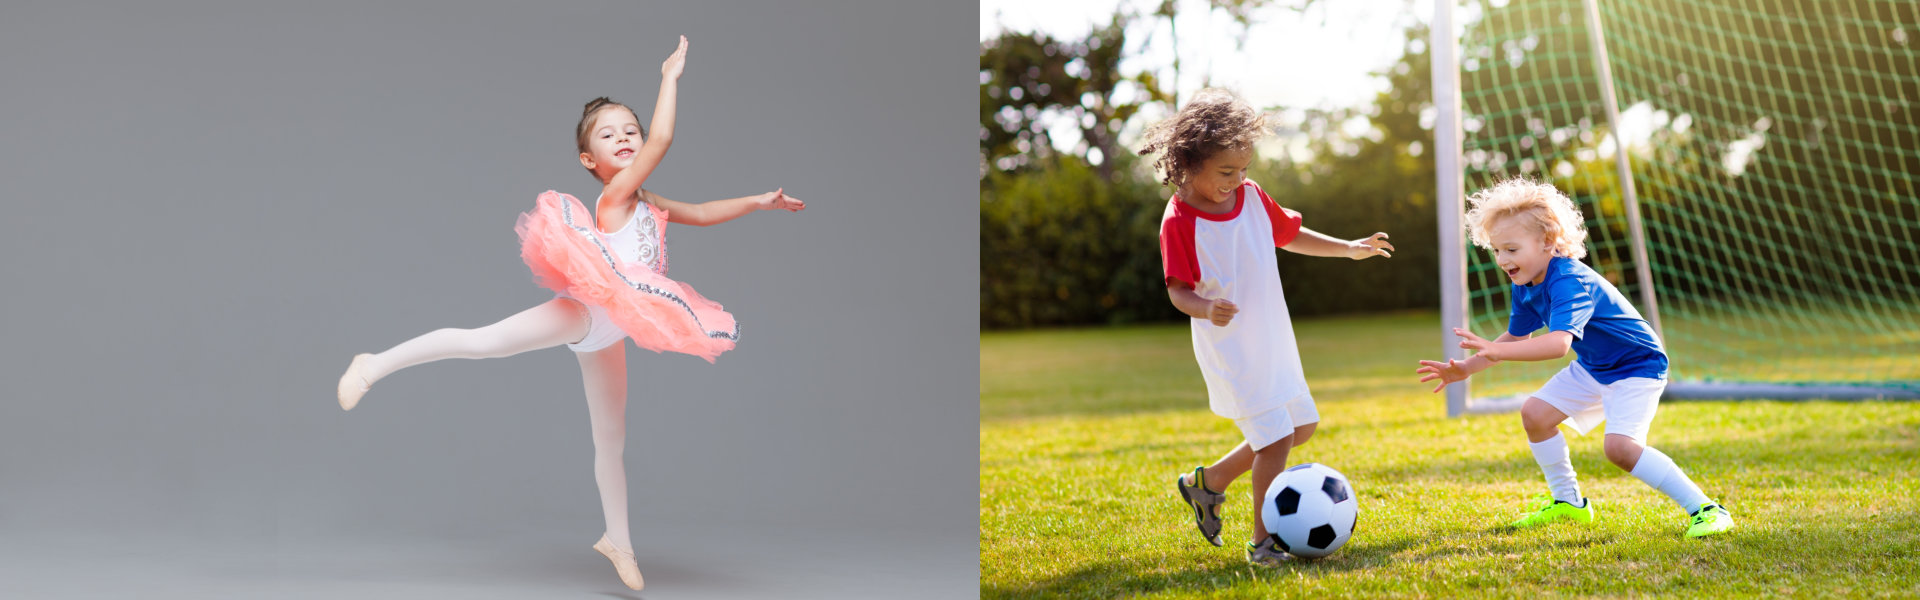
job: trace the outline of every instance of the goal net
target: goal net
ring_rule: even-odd
[[[1461,33],[1454,58],[1460,131],[1459,176],[1467,195],[1505,178],[1523,176],[1551,183],[1574,198],[1588,222],[1588,262],[1659,326],[1671,359],[1669,397],[1782,398],[1920,398],[1920,174],[1920,2],[1868,0],[1477,0],[1453,5]],[[1510,283],[1484,250],[1468,246],[1463,235],[1443,236],[1465,259],[1464,320],[1473,331],[1492,339],[1507,327]],[[1508,362],[1473,377],[1467,410],[1510,410],[1569,360],[1534,363]]]

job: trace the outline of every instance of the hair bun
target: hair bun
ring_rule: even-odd
[[[583,116],[590,115],[606,105],[612,104],[611,98],[605,96],[601,96],[593,99],[586,103],[583,109]]]

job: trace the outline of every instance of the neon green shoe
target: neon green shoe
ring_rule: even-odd
[[[1690,526],[1686,534],[1687,538],[1694,538],[1725,533],[1734,526],[1734,521],[1728,510],[1717,504],[1711,502],[1703,504],[1693,513]]]
[[[1541,494],[1533,498],[1529,504],[1532,511],[1510,524],[1511,528],[1527,528],[1564,520],[1569,520],[1581,523],[1591,523],[1594,517],[1594,502],[1584,497],[1581,507],[1563,501],[1555,500],[1551,495]]]

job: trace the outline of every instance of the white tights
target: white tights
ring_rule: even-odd
[[[578,341],[588,332],[587,310],[572,299],[557,298],[477,329],[445,328],[426,333],[369,357],[363,364],[363,374],[369,384],[404,368],[448,358],[497,358]],[[598,351],[575,353],[580,363],[595,450],[594,472],[601,499],[608,540],[620,549],[631,550],[627,513],[627,493],[623,459],[627,389],[625,341]]]

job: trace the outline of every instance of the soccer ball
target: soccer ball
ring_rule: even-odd
[[[1357,521],[1357,500],[1347,479],[1335,469],[1316,463],[1306,463],[1289,468],[1279,474],[1267,488],[1261,507],[1264,526],[1279,548],[1293,555],[1305,558],[1319,558],[1330,554],[1342,546],[1350,537]]]

